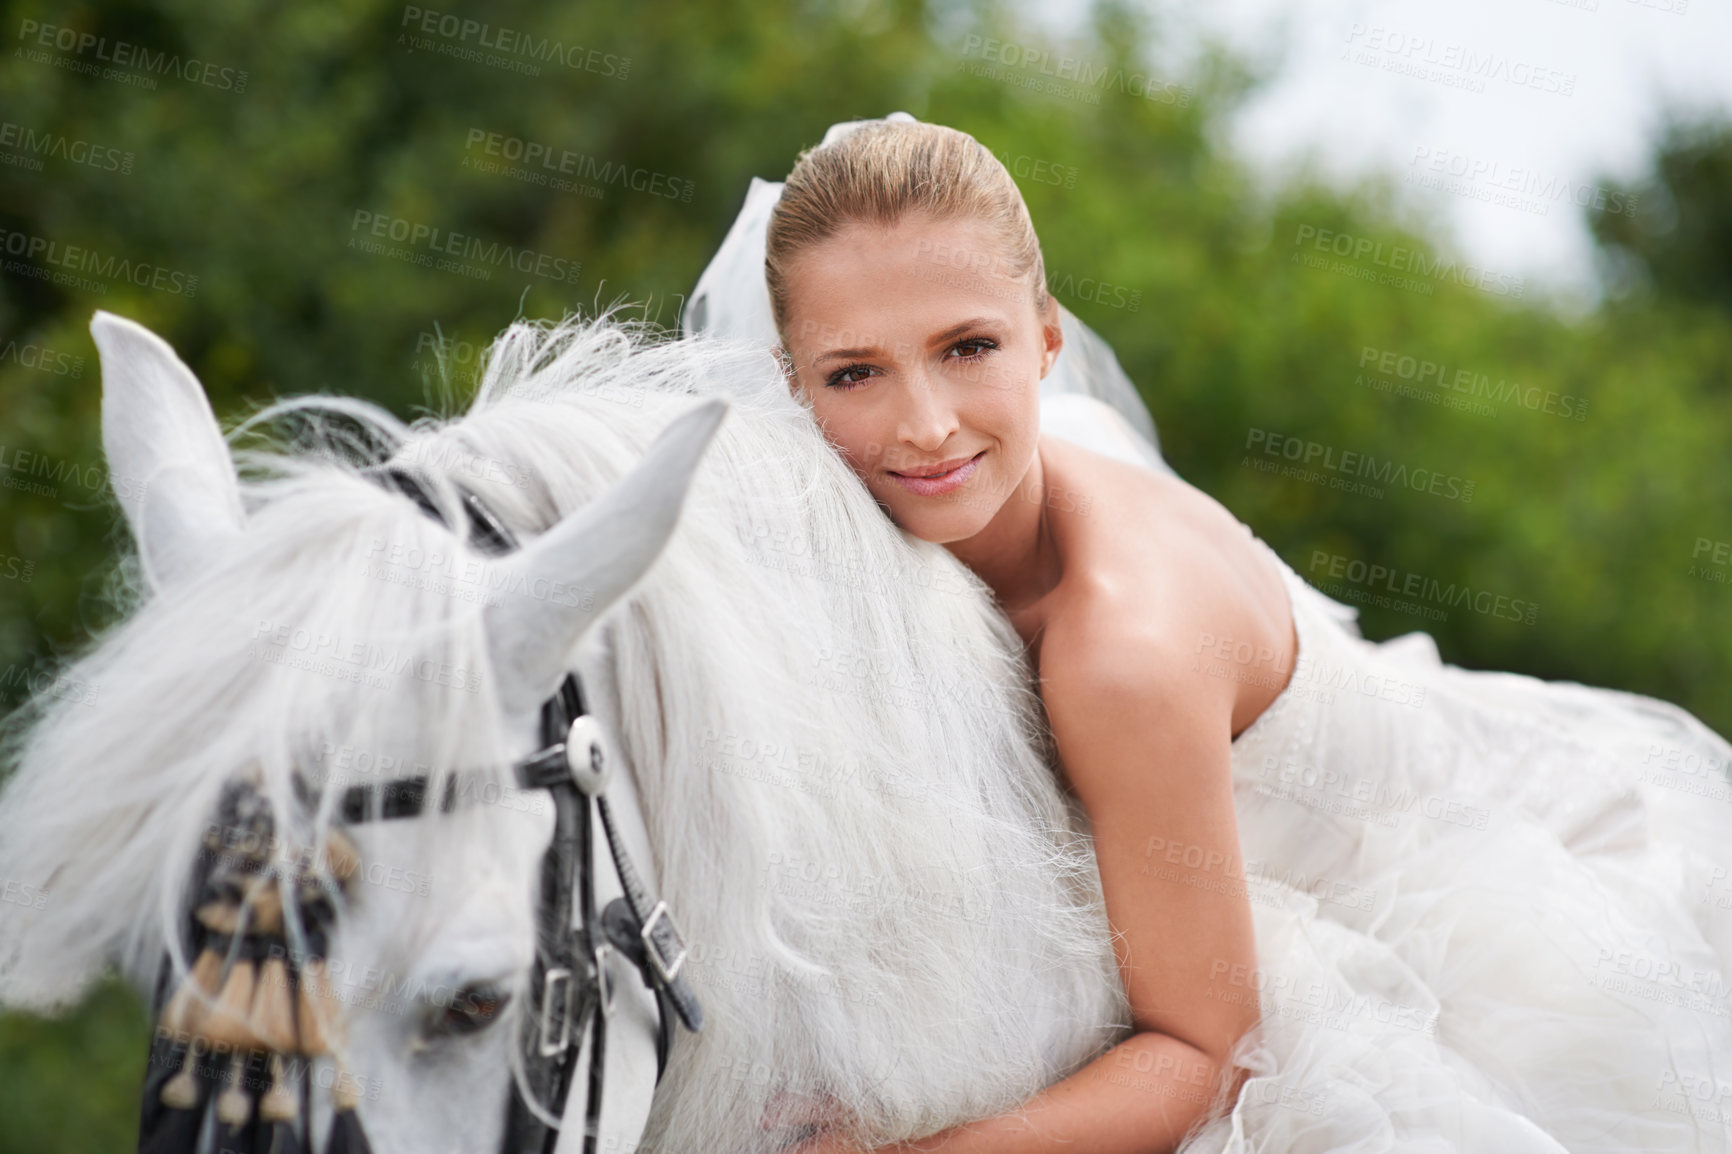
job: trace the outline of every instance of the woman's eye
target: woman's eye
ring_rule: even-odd
[[[463,986],[433,1022],[433,1033],[449,1036],[465,1036],[477,1033],[495,1023],[502,1014],[510,999],[510,993],[490,982]]]
[[[841,389],[848,389],[863,383],[877,372],[870,366],[856,364],[843,367],[826,379],[829,387]],[[951,347],[951,353],[963,353],[955,359],[973,362],[983,359],[991,351],[999,347],[996,341],[986,338],[979,338],[963,341]]]
[[[872,370],[868,367],[861,365],[850,365],[839,370],[828,378],[828,386],[846,389],[865,382]],[[856,379],[853,374],[864,374]]]

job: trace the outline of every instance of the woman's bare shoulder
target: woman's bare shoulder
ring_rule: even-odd
[[[1051,615],[1079,622],[1097,622],[1147,633],[1186,633],[1199,615],[1212,617],[1235,608],[1237,580],[1221,580],[1267,564],[1249,530],[1215,499],[1178,477],[1127,464],[1068,443],[1043,439],[1042,454],[1049,487],[1048,502],[1064,574]]]
[[[1250,531],[1216,500],[1179,478],[1123,464],[1071,445],[1047,455],[1055,483],[1078,494],[1058,536],[1065,574],[1047,610],[1039,659],[1041,673],[1112,684],[1124,680],[1161,693],[1175,706],[1212,715],[1224,708],[1235,731],[1261,711],[1260,691],[1239,679],[1202,676],[1197,658],[1223,637],[1245,638],[1289,665],[1294,644],[1284,581]]]

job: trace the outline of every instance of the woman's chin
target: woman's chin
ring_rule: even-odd
[[[976,509],[909,508],[906,503],[900,503],[900,507],[891,506],[891,519],[902,529],[921,540],[940,545],[945,545],[973,537],[984,529],[991,517],[981,517]]]

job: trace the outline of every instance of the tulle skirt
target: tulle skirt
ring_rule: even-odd
[[[1642,695],[1445,665],[1424,633],[1375,644],[1352,635],[1326,610],[1327,601],[1286,566],[1303,656],[1288,688],[1233,748],[1236,800],[1258,942],[1257,971],[1226,973],[1210,996],[1256,996],[1264,1017],[1239,1054],[1250,1073],[1233,1110],[1193,1136],[1185,1151],[1371,1152],[1376,1151],[1732,1151],[1732,807],[1726,777],[1732,746],[1683,709]]]

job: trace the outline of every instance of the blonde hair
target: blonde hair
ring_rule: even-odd
[[[765,273],[776,328],[786,344],[787,299],[786,270],[801,250],[830,238],[846,224],[857,222],[888,227],[910,212],[940,220],[977,220],[986,223],[999,240],[1001,252],[994,266],[1016,280],[1033,276],[1036,313],[1045,313],[1048,299],[1041,248],[1020,190],[999,160],[968,133],[933,123],[888,120],[868,122],[839,139],[802,151],[769,218],[766,240]]]

